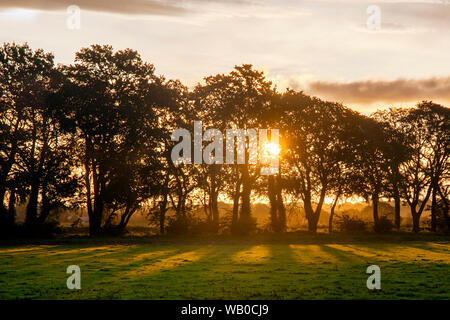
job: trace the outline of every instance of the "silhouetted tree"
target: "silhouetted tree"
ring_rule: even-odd
[[[412,109],[401,119],[402,129],[407,139],[407,145],[410,151],[410,156],[408,160],[403,162],[400,169],[402,176],[402,196],[406,201],[410,208],[413,221],[413,232],[419,232],[420,228],[420,218],[435,187],[437,195],[440,177],[448,168],[448,130],[444,129],[448,126],[448,109],[429,102],[423,102],[418,105],[416,109]]]
[[[389,159],[388,145],[386,139],[386,133],[381,125],[371,118],[361,118],[359,127],[361,134],[361,140],[357,145],[359,151],[354,155],[358,158],[355,162],[359,177],[359,187],[354,191],[365,199],[371,201],[375,230],[378,230],[379,218],[379,214],[378,209],[380,198],[384,196],[388,191],[387,189],[389,173]]]
[[[115,52],[111,46],[93,45],[76,53],[75,63],[63,69],[68,81],[61,92],[61,101],[70,112],[64,120],[67,129],[74,134],[74,138],[81,147],[78,157],[84,168],[84,179],[86,191],[86,204],[89,217],[90,234],[94,235],[102,232],[102,227],[110,227],[117,210],[121,210],[119,228],[123,229],[142,201],[153,193],[152,183],[147,180],[152,177],[150,168],[154,166],[153,156],[147,157],[146,161],[141,161],[144,154],[155,147],[160,139],[156,126],[157,120],[154,109],[162,102],[162,79],[155,76],[153,65],[143,62],[137,52],[129,49]]]
[[[431,200],[431,230],[436,232],[436,221],[438,206],[437,201],[440,185],[450,171],[450,109],[428,101],[417,104],[417,108],[411,110],[410,115],[406,118],[419,123],[420,129],[424,131],[425,151],[426,160],[429,164],[429,172],[426,174],[430,176]]]
[[[308,231],[316,232],[321,211],[326,195],[333,186],[336,178],[339,174],[340,162],[339,160],[345,147],[345,142],[341,140],[345,135],[346,129],[346,118],[350,115],[349,111],[340,104],[325,102],[319,99],[309,97],[301,93],[288,90],[284,95],[284,121],[283,126],[284,138],[288,141],[286,159],[292,169],[287,173],[289,180],[289,188],[291,193],[302,200],[308,222]]]
[[[29,127],[30,118],[36,108],[41,108],[46,97],[49,80],[53,67],[53,56],[40,50],[33,51],[27,44],[19,45],[5,43],[0,50],[0,131],[0,200],[0,223],[14,223],[14,216],[8,216],[8,212],[13,213],[14,209],[6,210],[4,203],[8,184],[10,192],[10,204],[14,204],[16,191],[13,181],[15,177],[14,171],[18,171],[17,164],[17,156],[19,152],[29,141],[31,131]]]
[[[216,128],[225,132],[226,129],[258,129],[262,113],[271,103],[274,92],[271,82],[267,81],[263,73],[253,69],[251,65],[236,66],[234,70],[225,76],[221,74],[205,78],[205,84],[197,86],[195,90],[197,105],[201,106],[202,110],[209,108],[207,116]],[[248,165],[248,149],[246,149],[246,164],[235,164],[234,173],[240,176],[234,180],[232,231],[236,233],[249,233],[254,227],[254,221],[251,215],[251,196],[254,185],[259,176],[259,171],[256,165]]]
[[[55,67],[52,54],[30,49],[28,45],[4,44],[0,49],[0,226],[2,231],[11,229],[14,223],[17,202],[26,202],[26,227],[34,231],[51,216],[52,210],[83,201],[88,213],[90,235],[96,235],[106,231],[123,232],[134,213],[145,207],[162,234],[171,231],[187,234],[195,221],[195,210],[203,207],[210,233],[220,230],[219,199],[223,195],[233,202],[231,213],[231,229],[232,233],[249,234],[255,229],[256,222],[251,213],[252,196],[265,197],[270,203],[270,226],[273,232],[283,232],[287,230],[285,201],[302,202],[310,232],[316,232],[325,197],[333,198],[329,219],[329,232],[333,231],[333,219],[339,200],[356,195],[371,201],[375,230],[379,230],[379,204],[382,199],[395,199],[395,225],[400,228],[400,208],[402,199],[409,204],[413,220],[413,232],[419,232],[421,216],[431,199],[431,230],[436,231],[443,221],[450,226],[448,191],[450,136],[449,108],[427,101],[418,104],[416,108],[379,111],[367,117],[336,103],[323,101],[292,90],[280,94],[261,72],[248,65],[237,66],[228,74],[220,74],[206,78],[191,91],[178,80],[168,80],[155,74],[153,65],[143,61],[136,51],[128,49],[115,52],[111,46],[94,45],[77,52],[73,65]],[[172,162],[171,151],[177,142],[172,141],[172,132],[179,128],[188,129],[192,138],[195,120],[203,121],[203,129],[217,129],[224,134],[223,155],[227,152],[226,129],[258,130],[263,129],[280,129],[279,172],[275,175],[262,177],[260,173],[265,155],[259,153],[257,163],[250,164],[250,140],[246,140],[245,164],[236,164],[237,154],[234,144],[235,164],[194,164],[195,155],[191,154],[192,165]]]
[[[5,189],[9,185],[9,207],[7,212],[9,224],[14,223],[14,206],[18,196],[23,200],[27,199],[26,216],[25,222],[29,231],[33,231],[37,226],[45,221],[52,209],[64,204],[64,199],[72,196],[76,189],[76,178],[71,172],[73,164],[67,151],[69,141],[63,133],[54,114],[63,111],[53,107],[50,102],[52,96],[62,81],[61,75],[55,70],[53,62],[53,55],[39,50],[33,50],[27,45],[5,44],[2,48],[0,54],[1,66],[0,70],[1,96],[0,104],[2,112],[1,123],[2,148],[0,193],[2,217],[5,213],[4,203]]]
[[[384,146],[385,157],[384,161],[389,165],[387,166],[388,174],[386,184],[386,195],[394,199],[394,203],[395,211],[394,215],[395,225],[398,230],[400,227],[400,221],[401,199],[400,188],[402,181],[402,177],[400,171],[400,167],[403,162],[407,160],[409,156],[406,138],[402,131],[402,123],[401,119],[405,117],[408,111],[405,109],[397,109],[391,108],[390,110],[378,111],[372,115],[380,124],[383,128]]]

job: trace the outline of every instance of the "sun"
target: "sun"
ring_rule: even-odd
[[[270,142],[271,143],[266,143],[264,146],[264,156],[271,158],[274,158],[278,156],[281,150],[280,146],[276,143]]]

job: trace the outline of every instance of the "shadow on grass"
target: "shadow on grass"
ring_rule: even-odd
[[[450,292],[450,276],[448,269],[446,244],[422,243],[410,242],[397,244],[375,243],[331,244],[263,244],[259,243],[217,244],[148,244],[118,245],[103,247],[81,246],[79,250],[72,245],[49,248],[51,254],[45,255],[42,250],[22,250],[12,254],[0,252],[0,298],[7,299],[228,299],[402,299],[413,298],[448,299]],[[365,272],[368,264],[379,264],[382,269],[382,291],[370,292],[364,284],[368,276]],[[75,291],[68,290],[65,283],[67,278],[66,269],[69,264],[79,264],[82,271],[82,290]],[[414,262],[415,252],[425,257]],[[436,260],[439,256],[445,261]]]

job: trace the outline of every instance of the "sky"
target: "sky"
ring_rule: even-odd
[[[179,79],[191,87],[209,75],[230,72],[235,65],[249,63],[263,71],[281,92],[288,87],[328,100],[339,102],[364,114],[387,107],[412,106],[422,100],[432,100],[446,106],[450,105],[450,0],[384,0],[380,1],[360,0],[178,0],[0,0],[0,42],[28,43],[32,48],[41,48],[54,53],[56,63],[73,63],[75,52],[92,44],[111,44],[116,50],[128,48],[136,49],[145,60],[154,64],[157,73],[173,79]],[[79,20],[75,11],[73,5],[80,9]]]

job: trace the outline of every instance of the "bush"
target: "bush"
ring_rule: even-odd
[[[189,233],[193,235],[200,235],[217,234],[218,230],[218,226],[211,221],[193,221],[190,226]]]
[[[235,228],[231,230],[232,234],[239,235],[247,235],[255,233],[257,231],[257,227],[256,218],[252,217],[239,217],[237,224],[233,227]]]
[[[374,231],[378,233],[384,233],[392,231],[393,227],[394,229],[394,225],[393,222],[387,217],[389,216],[384,215],[379,218],[378,222],[374,227]]]
[[[167,234],[176,235],[183,235],[188,233],[190,223],[191,223],[190,219],[186,216],[187,217],[168,217],[168,223],[166,228],[166,232]]]
[[[185,216],[171,216],[167,218],[168,224],[167,222],[166,232],[167,234],[176,235],[197,235],[216,234],[218,231],[218,226],[212,222],[201,218],[191,212],[187,212]]]
[[[53,220],[42,223],[38,223],[32,227],[28,226],[23,223],[19,223],[12,225],[8,226],[8,228],[4,230],[0,229],[0,239],[7,238],[51,238],[57,234],[61,234],[63,231],[58,222]]]
[[[442,200],[437,203],[436,220],[436,226],[438,231],[444,232],[446,233],[450,233],[450,218],[448,214],[448,212]]]
[[[351,233],[362,232],[366,231],[366,223],[362,220],[356,217],[352,217],[348,215],[344,214],[340,215],[342,216],[339,216],[336,223],[340,231]]]

